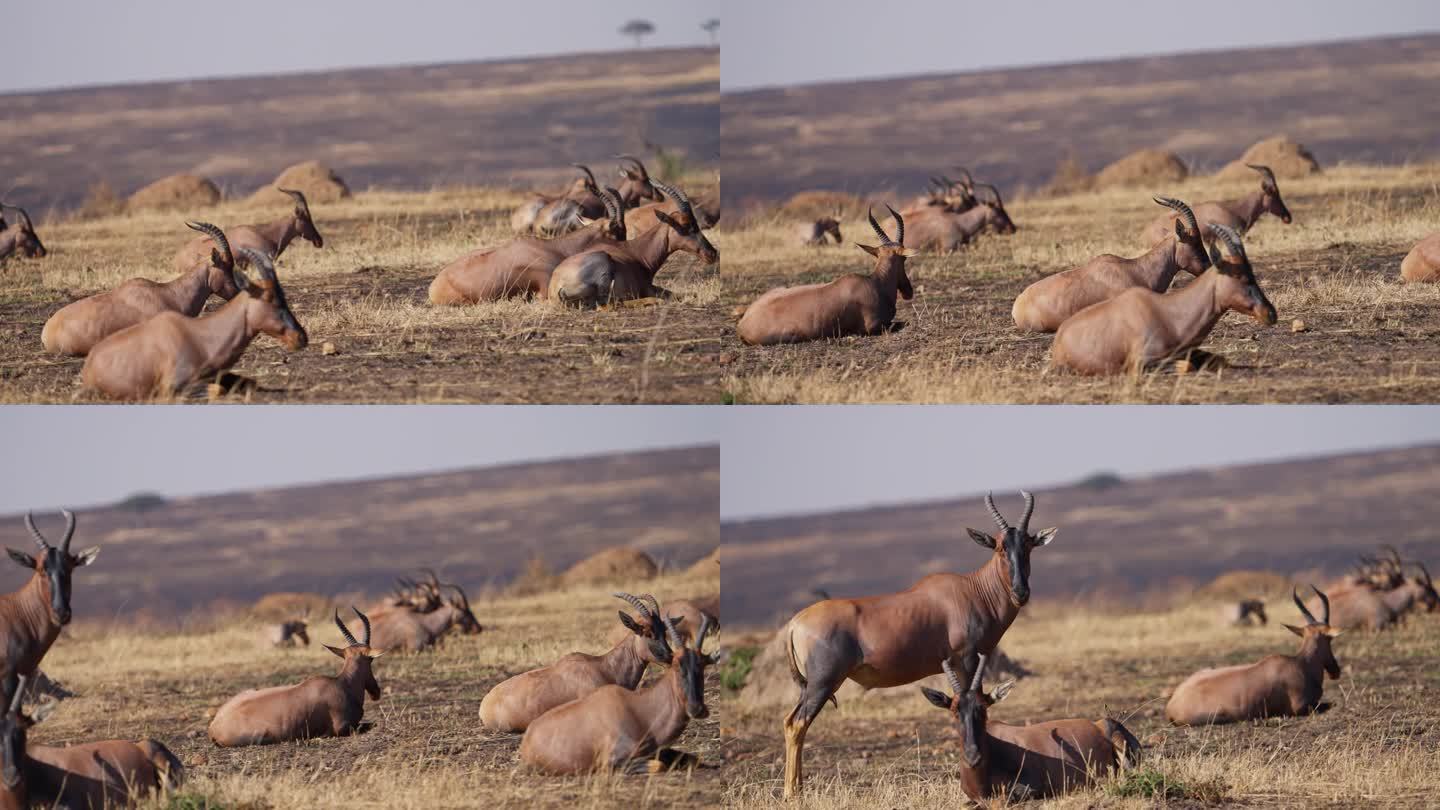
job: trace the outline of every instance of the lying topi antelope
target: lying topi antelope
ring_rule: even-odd
[[[137,741],[109,740],[58,747],[27,743],[28,730],[47,717],[57,704],[42,704],[28,716],[21,711],[20,695],[24,690],[22,683],[0,724],[0,750],[4,757],[0,778],[4,785],[4,801],[0,806],[22,807],[100,808],[132,806],[152,794],[178,788],[184,782],[184,765],[162,742],[148,738]]]
[[[848,274],[828,283],[779,288],[768,291],[746,309],[737,326],[737,334],[744,343],[751,345],[769,345],[800,342],[852,335],[877,335],[889,329],[896,314],[897,295],[909,300],[913,297],[913,288],[906,272],[906,259],[917,252],[905,246],[906,226],[901,214],[886,204],[895,224],[895,239],[891,240],[869,211],[867,219],[882,243],[878,246],[856,245],[877,259],[870,275]]]
[[[679,251],[694,252],[706,265],[719,262],[719,254],[702,231],[688,197],[677,188],[652,180],[652,184],[675,202],[680,210],[673,216],[662,211],[655,214],[660,224],[623,242],[599,242],[585,252],[566,258],[556,266],[549,279],[548,296],[551,300],[566,305],[593,307],[612,302],[654,297],[669,297],[669,292],[654,285],[654,278],[669,257]]]
[[[1225,225],[1243,236],[1267,212],[1280,218],[1283,223],[1288,224],[1292,222],[1291,214],[1281,198],[1274,173],[1266,166],[1245,164],[1262,176],[1261,190],[1239,200],[1202,202],[1194,207],[1194,214],[1199,221],[1208,242],[1214,238],[1209,236],[1208,226],[1212,224]],[[1171,233],[1176,214],[1158,217],[1146,227],[1142,237],[1144,244],[1153,245],[1165,239]]]
[[[367,641],[367,645],[384,652],[396,651],[419,652],[432,647],[454,627],[468,635],[479,634],[484,630],[474,615],[464,591],[458,585],[438,584],[439,589],[453,589],[454,595],[429,612],[422,612],[400,608],[384,612],[375,618],[374,642]],[[369,623],[365,628],[368,636]]]
[[[292,619],[272,625],[266,630],[266,637],[271,646],[284,648],[300,646],[309,646],[308,625],[304,619]]]
[[[1086,374],[1113,374],[1147,368],[1170,359],[1183,357],[1202,344],[1225,311],[1232,310],[1247,314],[1266,327],[1276,323],[1276,311],[1260,287],[1237,234],[1223,225],[1210,226],[1217,239],[1211,250],[1212,268],[1180,291],[1164,294],[1143,288],[1132,288],[1111,299],[1093,305],[1068,318],[1057,331],[1051,353],[1051,366]]]
[[[270,258],[248,248],[241,251],[260,272],[260,280],[252,281],[238,267],[231,270],[239,293],[217,311],[201,318],[189,318],[178,312],[165,312],[105,338],[89,352],[80,374],[84,387],[114,399],[136,400],[181,393],[191,385],[232,367],[257,335],[263,332],[276,338],[294,352],[306,347],[308,336],[291,311]]]
[[[1179,215],[1174,221],[1173,234],[1139,257],[1127,258],[1106,254],[1095,257],[1082,266],[1046,277],[1030,285],[1016,299],[1012,309],[1012,316],[1018,328],[1027,332],[1054,332],[1069,317],[1089,306],[1109,299],[1129,289],[1138,287],[1161,293],[1169,289],[1172,279],[1180,270],[1198,276],[1209,268],[1210,260],[1194,214],[1188,206],[1179,200],[1156,196],[1155,203],[1175,209]]]
[[[718,615],[719,611],[719,596],[692,599],[676,599],[665,602],[664,614],[675,619],[680,634],[687,644],[693,643],[693,633],[702,624],[705,617],[709,617],[712,636],[720,631],[721,625]],[[627,641],[633,636],[628,627],[623,625],[614,626],[605,639],[612,647]],[[654,596],[646,595],[647,599],[654,601]]]
[[[1422,609],[1426,612],[1440,611],[1440,598],[1423,563],[1413,563],[1418,575],[1407,579],[1403,575],[1403,566],[1396,557],[1395,563],[1397,575],[1394,586],[1382,588],[1370,585],[1356,585],[1329,594],[1334,607],[1332,626],[1344,630],[1358,629],[1381,630],[1394,626],[1408,613]],[[1312,610],[1315,606],[1313,599],[1309,606]]]
[[[567,257],[590,250],[599,245],[625,242],[627,229],[613,190],[606,188],[602,194],[608,214],[605,218],[588,223],[578,230],[552,240],[544,240],[533,237],[518,237],[501,246],[473,251],[457,259],[441,270],[429,287],[428,296],[431,303],[438,306],[455,306],[520,297],[547,297],[552,271]]]
[[[58,546],[51,546],[35,525],[32,515],[27,513],[24,522],[40,552],[39,558],[12,548],[6,548],[11,560],[33,572],[27,583],[17,591],[0,596],[0,665],[0,687],[4,700],[9,701],[15,693],[18,677],[33,676],[45,654],[71,618],[71,580],[74,569],[93,563],[100,550],[98,545],[72,555],[69,550],[76,526],[74,513],[62,510],[67,526]]]
[[[239,293],[233,272],[235,264],[228,238],[219,228],[209,223],[187,222],[188,227],[210,235],[204,238],[216,246],[170,282],[159,283],[143,278],[131,278],[112,290],[87,297],[66,305],[48,319],[42,331],[42,345],[50,352],[75,356],[85,356],[102,340],[124,329],[141,323],[162,312],[174,312],[192,318],[200,313],[210,296],[217,295],[228,301]]]
[[[370,624],[367,616],[351,606],[363,625],[363,641],[358,641],[335,613],[334,621],[348,645],[343,649],[323,645],[345,662],[337,676],[314,676],[296,685],[244,691],[221,706],[209,726],[209,736],[215,744],[224,747],[267,744],[320,737],[347,736],[367,730],[362,723],[365,695],[378,702],[382,693],[372,671],[372,661],[384,653],[370,647]]]
[[[1427,282],[1432,283],[1440,282],[1440,231],[1426,237],[1416,244],[1401,262],[1401,277],[1404,282],[1411,283]]]
[[[980,183],[976,187],[990,190],[990,199],[975,198],[979,205],[957,213],[946,206],[932,206],[918,209],[911,215],[912,246],[918,250],[929,250],[937,252],[952,252],[967,244],[988,227],[1002,234],[1013,234],[1017,230],[1005,209],[998,190],[992,184]]]
[[[295,238],[300,237],[311,243],[316,248],[323,248],[324,241],[314,224],[308,204],[302,192],[280,188],[278,190],[290,196],[294,201],[295,205],[292,213],[268,223],[238,226],[230,229],[227,234],[230,244],[237,253],[245,247],[266,254],[274,262]],[[185,273],[208,259],[218,244],[211,236],[202,236],[187,242],[176,254],[173,262],[176,272]]]
[[[631,604],[641,618],[639,622],[623,611],[618,612],[626,637],[603,655],[569,653],[548,666],[518,674],[495,686],[483,698],[479,712],[481,723],[489,729],[506,732],[523,732],[539,717],[555,707],[583,697],[605,685],[614,684],[628,690],[637,688],[650,662],[664,667],[672,662],[673,654],[660,609],[653,596],[646,594],[638,598],[627,593],[615,593],[614,596]],[[666,607],[677,625],[682,622]]]
[[[978,655],[991,653],[1030,597],[1030,552],[1051,542],[1059,530],[1051,527],[1031,535],[1028,525],[1035,506],[1033,495],[1022,491],[1026,507],[1017,525],[1011,526],[996,508],[990,494],[985,497],[986,507],[1000,531],[993,536],[967,528],[972,541],[993,551],[987,565],[966,574],[942,573],[926,576],[906,591],[878,596],[817,602],[794,616],[785,628],[792,678],[802,688],[800,699],[783,721],[786,742],[785,797],[797,795],[803,786],[802,759],[805,734],[827,700],[838,704],[833,695],[847,678],[867,689],[905,685],[940,672],[940,662],[952,660],[967,681],[979,667]]]
[[[684,731],[690,719],[704,719],[710,714],[705,704],[704,685],[705,669],[721,660],[721,656],[703,654],[700,650],[711,628],[707,618],[697,632],[694,647],[687,647],[679,635],[673,619],[663,618],[670,655],[670,673],[650,686],[635,692],[616,684],[603,686],[581,698],[550,710],[529,724],[519,748],[520,760],[531,767],[557,775],[622,769],[655,771],[693,765],[695,757],[668,748]]]
[[[22,208],[0,202],[0,216],[7,208],[19,214],[19,220],[8,225],[4,223],[3,216],[0,217],[0,262],[17,252],[27,258],[43,258],[49,254],[36,233],[27,212]]]
[[[823,246],[829,244],[829,239],[833,238],[834,244],[839,245],[843,240],[840,230],[840,222],[836,217],[826,216],[817,219],[810,223],[799,225],[795,231],[796,237],[804,246]]]
[[[511,222],[512,230],[521,234],[540,233],[543,229],[547,230],[581,215],[582,206],[576,200],[588,200],[588,196],[595,193],[597,185],[592,172],[587,167],[580,164],[570,164],[583,171],[583,175],[577,178],[564,191],[553,195],[540,192],[531,192],[529,197],[512,213]]]
[[[1321,703],[1324,676],[1339,680],[1341,669],[1332,652],[1332,639],[1343,632],[1329,625],[1330,609],[1328,597],[1312,585],[1323,606],[1322,619],[1317,621],[1300,599],[1298,592],[1292,592],[1294,602],[1307,622],[1305,627],[1283,626],[1302,638],[1300,650],[1293,656],[1271,655],[1253,664],[1202,670],[1192,675],[1177,687],[1166,706],[1166,717],[1174,725],[1218,724],[1280,716],[1301,716],[1325,711],[1330,705]]]
[[[1108,716],[1099,720],[1068,719],[1017,726],[988,720],[988,709],[1007,696],[1014,682],[1006,681],[987,695],[981,687],[984,668],[982,656],[968,690],[948,660],[941,663],[955,696],[920,686],[927,701],[951,714],[961,745],[960,779],[963,790],[971,800],[982,803],[1000,795],[1010,800],[1048,797],[1089,785],[1111,771],[1136,765],[1142,748],[1138,740],[1124,725]]]

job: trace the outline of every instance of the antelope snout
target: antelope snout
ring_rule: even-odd
[[[1027,604],[1030,597],[1030,592],[1028,586],[1019,588],[1012,589],[1011,597],[1013,604],[1017,607],[1023,607]]]
[[[283,341],[287,348],[293,351],[298,351],[304,349],[308,344],[308,334],[303,328],[298,326],[294,329],[287,329],[284,333]]]
[[[1267,301],[1263,301],[1256,309],[1254,313],[1255,320],[1266,326],[1272,326],[1276,324],[1277,320],[1277,313],[1275,307]]]

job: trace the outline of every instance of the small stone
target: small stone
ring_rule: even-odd
[[[334,343],[326,340],[322,345],[321,350],[322,355],[329,356],[338,353],[338,350]]]
[[[1308,331],[1308,326],[1302,319],[1293,319],[1291,326],[1291,333],[1299,333]]]

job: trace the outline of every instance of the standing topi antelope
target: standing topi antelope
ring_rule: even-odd
[[[1308,623],[1303,627],[1283,625],[1302,639],[1300,650],[1294,655],[1271,655],[1253,664],[1202,670],[1192,675],[1177,687],[1166,706],[1166,717],[1174,725],[1218,724],[1282,716],[1301,716],[1325,711],[1330,706],[1321,703],[1324,676],[1339,680],[1341,669],[1332,652],[1332,639],[1343,632],[1329,625],[1330,613],[1328,597],[1312,585],[1323,606],[1322,618],[1318,622],[1301,601],[1297,591],[1291,591],[1294,602]]]
[[[1274,173],[1266,166],[1245,164],[1261,175],[1261,190],[1240,199],[1227,201],[1211,201],[1200,203],[1194,207],[1194,215],[1199,221],[1207,242],[1212,241],[1213,237],[1209,236],[1208,226],[1212,224],[1224,225],[1242,235],[1247,233],[1263,214],[1270,213],[1280,218],[1283,223],[1288,224],[1292,222],[1291,214],[1281,198]],[[1163,240],[1171,233],[1176,214],[1161,216],[1150,223],[1143,233],[1144,244],[1153,245]]]
[[[914,293],[906,271],[906,259],[917,252],[905,246],[906,225],[902,215],[886,204],[895,224],[895,240],[890,238],[875,219],[872,211],[867,214],[870,225],[882,242],[878,246],[856,245],[877,259],[870,275],[851,273],[827,283],[778,288],[767,292],[746,308],[737,326],[737,333],[742,342],[751,345],[768,345],[800,342],[852,335],[877,335],[889,329],[896,314],[897,295],[909,300]]]
[[[1266,625],[1268,621],[1263,600],[1257,599],[1245,599],[1225,606],[1223,613],[1226,623],[1235,626]]]
[[[960,781],[965,794],[973,801],[984,802],[999,795],[1011,800],[1048,797],[1089,785],[1111,771],[1136,765],[1142,748],[1138,740],[1122,723],[1108,716],[1099,720],[1067,719],[1016,726],[987,719],[989,708],[1005,698],[1013,686],[1013,681],[1004,682],[987,695],[982,688],[984,655],[967,689],[948,659],[941,664],[953,692],[953,697],[922,686],[921,690],[928,702],[950,713],[961,745]]]
[[[1049,276],[1030,285],[1015,299],[1011,315],[1019,329],[1028,332],[1055,332],[1068,317],[1093,304],[1110,299],[1126,290],[1138,287],[1161,293],[1169,289],[1172,279],[1181,270],[1198,277],[1210,267],[1210,260],[1194,214],[1188,206],[1179,200],[1156,196],[1154,202],[1177,210],[1179,215],[1174,221],[1173,234],[1139,257],[1124,258],[1110,254],[1099,255],[1079,267]]]
[[[1111,374],[1144,369],[1169,359],[1182,357],[1199,347],[1225,312],[1232,310],[1246,314],[1267,327],[1276,323],[1276,311],[1260,287],[1238,234],[1223,225],[1210,226],[1217,239],[1210,256],[1213,267],[1183,289],[1166,295],[1144,288],[1132,288],[1111,299],[1093,305],[1068,318],[1057,331],[1051,351],[1052,366],[1085,374]],[[1219,247],[1224,244],[1226,257]]]
[[[233,271],[235,264],[228,238],[219,228],[209,223],[187,222],[188,227],[209,235],[203,239],[216,246],[184,270],[180,276],[168,282],[160,283],[143,278],[131,278],[114,289],[72,302],[59,310],[46,321],[41,336],[42,344],[47,351],[74,356],[85,356],[102,340],[124,329],[141,323],[163,312],[174,312],[192,318],[198,315],[211,295],[217,295],[228,301],[238,294]]]
[[[16,253],[28,258],[42,258],[48,255],[48,252],[33,229],[33,225],[26,211],[22,208],[0,202],[0,262]],[[3,213],[6,208],[19,214],[19,220],[8,225],[4,224]]]
[[[245,247],[265,254],[274,262],[295,238],[300,237],[311,243],[316,248],[323,248],[324,241],[314,224],[308,204],[302,192],[280,188],[278,190],[290,196],[295,204],[292,213],[267,223],[237,226],[230,229],[227,234],[230,244],[237,254]],[[176,272],[185,273],[208,259],[218,243],[210,236],[203,236],[190,240],[176,254],[173,262]]]
[[[613,302],[653,297],[669,297],[669,292],[654,285],[654,278],[669,257],[679,251],[694,252],[705,264],[716,264],[720,255],[704,234],[687,196],[677,188],[652,180],[652,184],[675,202],[680,210],[673,216],[662,211],[655,212],[660,224],[621,243],[599,242],[585,252],[570,256],[557,264],[549,279],[548,296],[551,300],[566,305],[592,307]]]
[[[795,232],[796,238],[805,246],[823,246],[829,244],[829,239],[833,238],[834,244],[839,245],[843,240],[840,229],[840,222],[835,216],[825,216],[817,219],[810,223],[797,226]]]
[[[305,619],[293,619],[271,625],[266,631],[266,637],[271,646],[285,648],[301,646],[309,646],[308,625]]]
[[[208,735],[217,746],[227,747],[267,744],[320,737],[346,736],[366,730],[362,724],[365,695],[378,702],[382,693],[372,671],[372,661],[384,653],[370,647],[370,626],[368,617],[352,606],[363,626],[363,640],[358,641],[335,613],[334,621],[348,645],[342,649],[325,645],[326,649],[345,661],[337,676],[314,676],[298,684],[241,692],[220,707],[209,726]]]
[[[988,227],[1002,234],[1013,234],[1017,229],[1005,209],[998,190],[992,184],[980,183],[976,187],[990,190],[990,199],[975,198],[979,204],[957,213],[946,206],[931,206],[915,210],[911,216],[912,246],[918,250],[931,250],[937,252],[952,252],[967,244]]]
[[[480,704],[479,717],[485,728],[504,732],[523,732],[539,717],[553,708],[585,696],[605,685],[614,684],[628,690],[636,689],[650,663],[664,666],[671,663],[673,656],[659,606],[652,595],[635,596],[621,592],[612,595],[631,604],[641,618],[639,622],[623,611],[618,612],[626,637],[601,656],[575,652],[565,655],[552,664],[513,676],[489,690]],[[678,625],[682,622],[667,605],[667,611]]]
[[[978,656],[990,654],[1030,597],[1030,557],[1032,550],[1050,543],[1059,531],[1051,527],[1032,535],[1028,526],[1035,507],[1034,496],[1022,491],[1026,509],[1014,527],[1000,513],[989,493],[983,500],[999,531],[993,536],[967,528],[971,540],[993,552],[983,567],[965,574],[941,573],[926,576],[906,591],[879,596],[821,601],[793,616],[785,628],[792,678],[801,688],[800,700],[784,719],[786,750],[784,796],[798,795],[803,785],[802,757],[806,733],[827,700],[838,704],[833,695],[847,678],[866,689],[904,685],[941,672],[941,662],[952,661],[967,681],[979,666]]]
[[[1434,283],[1440,282],[1440,231],[1426,237],[1416,244],[1401,262],[1401,278],[1405,283],[1419,283],[1423,282]]]
[[[260,272],[259,281],[249,279],[238,267],[231,270],[238,294],[218,310],[198,319],[169,310],[105,338],[90,351],[82,368],[81,379],[86,388],[113,399],[134,400],[178,394],[192,385],[233,367],[256,336],[262,332],[278,339],[291,351],[301,350],[308,344],[308,336],[291,311],[270,258],[248,248],[241,251]]]
[[[721,660],[718,656],[702,654],[701,648],[711,628],[707,618],[697,632],[694,647],[686,647],[672,619],[665,618],[666,638],[671,657],[669,674],[648,687],[633,691],[616,684],[603,686],[581,698],[550,710],[529,724],[519,748],[520,760],[530,767],[553,774],[568,774],[617,770],[659,770],[692,765],[695,757],[668,748],[684,731],[690,719],[704,719],[709,715],[704,692],[705,669]]]
[[[29,729],[46,718],[57,704],[42,704],[28,716],[21,711],[20,695],[24,690],[22,684],[0,724],[0,749],[4,756],[3,772],[4,793],[10,807],[73,808],[77,810],[132,806],[151,795],[180,787],[184,780],[184,765],[162,742],[148,738],[133,742],[128,740],[108,740],[57,747],[27,743]]]
[[[58,546],[51,546],[35,525],[32,515],[27,513],[24,522],[40,553],[38,558],[12,548],[5,549],[13,561],[33,572],[26,584],[17,591],[0,596],[0,686],[4,700],[9,701],[15,693],[19,676],[33,677],[41,660],[71,617],[71,580],[74,569],[93,563],[100,550],[98,545],[72,555],[69,550],[76,526],[74,513],[63,511],[67,526]]]

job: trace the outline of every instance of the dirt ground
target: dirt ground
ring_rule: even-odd
[[[1440,398],[1440,285],[1401,285],[1398,264],[1414,243],[1437,227],[1439,165],[1430,164],[1389,169],[1340,168],[1306,180],[1281,180],[1281,192],[1295,218],[1290,227],[1266,217],[1246,236],[1246,249],[1263,288],[1280,313],[1277,326],[1268,329],[1233,312],[1222,317],[1203,347],[1230,362],[1226,370],[1179,376],[1169,371],[1091,379],[1047,370],[1051,336],[1019,333],[1010,315],[1014,298],[1030,283],[1101,253],[1140,255],[1139,231],[1158,214],[1147,190],[1122,190],[1006,203],[1019,232],[1010,236],[985,235],[973,246],[947,255],[921,254],[907,264],[916,298],[899,304],[896,329],[889,334],[771,347],[744,347],[734,335],[735,312],[770,288],[827,281],[848,272],[868,273],[874,262],[849,242],[875,242],[862,214],[851,213],[841,225],[847,243],[823,248],[799,247],[788,235],[796,222],[775,214],[728,235],[723,303],[731,319],[722,350],[725,396],[729,401],[763,403],[899,401],[1033,403],[1258,403],[1433,402]],[[1250,184],[1222,183],[1203,177],[1155,191],[1195,202],[1239,197],[1253,190]]]

